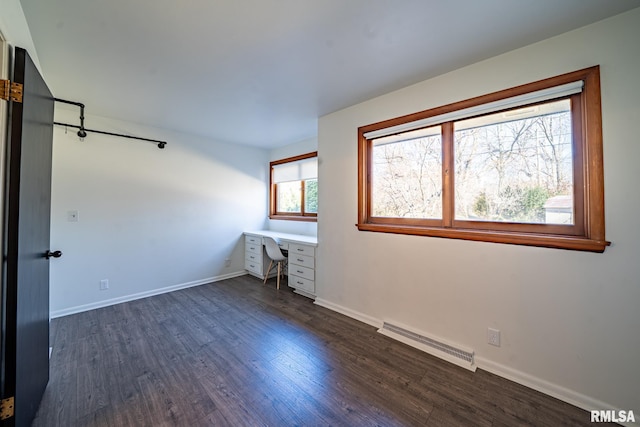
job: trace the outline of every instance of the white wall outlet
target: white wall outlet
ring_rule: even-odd
[[[500,330],[495,329],[491,328],[488,328],[487,333],[487,340],[488,344],[500,347]]]
[[[225,267],[230,267],[231,265],[231,260],[230,258],[226,258],[225,261]]]
[[[102,279],[104,280],[100,280],[100,290],[105,290],[109,289],[109,280],[107,279]]]
[[[79,212],[76,210],[72,210],[67,212],[67,221],[70,222],[78,222],[79,220]]]

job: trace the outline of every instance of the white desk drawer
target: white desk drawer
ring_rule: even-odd
[[[245,252],[250,253],[258,254],[262,255],[262,244],[256,244],[250,243],[245,245]]]
[[[245,258],[247,262],[248,261],[255,263],[262,263],[263,259],[263,255],[262,252],[258,253],[255,253],[247,251],[245,254]]]
[[[315,265],[315,258],[311,256],[303,255],[296,253],[290,251],[288,259],[290,264],[294,265],[298,265],[314,269]]]
[[[313,257],[315,254],[315,248],[312,246],[298,244],[290,243],[289,246],[290,256],[294,254],[305,255]]]
[[[262,245],[262,238],[257,236],[245,236],[245,244],[247,245],[251,244],[258,245]]]
[[[289,264],[288,270],[289,276],[296,276],[304,278],[310,280],[315,280],[315,274],[313,269],[297,265]]]
[[[263,274],[262,273],[262,263],[254,262],[249,260],[245,260],[245,269],[259,275]]]
[[[315,283],[313,280],[309,280],[301,277],[293,276],[289,276],[289,286],[299,290],[303,290],[310,293],[315,293]]]

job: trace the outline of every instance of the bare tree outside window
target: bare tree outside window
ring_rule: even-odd
[[[524,223],[558,223],[560,216],[545,216],[545,205],[552,197],[563,196],[570,199],[564,203],[571,205],[573,188],[570,100],[562,100],[528,108],[484,116],[455,123],[454,150],[456,184],[455,201],[455,218],[462,220],[492,221]],[[442,145],[441,126],[421,130],[416,138],[414,131],[375,140],[372,152],[373,181],[372,214],[377,217],[441,219],[442,215]],[[573,217],[570,210],[568,218]]]
[[[604,195],[599,66],[585,69],[360,127],[358,131],[358,230],[365,231],[406,234],[602,252],[610,244],[605,240],[604,217]]]
[[[535,107],[458,122],[455,125],[455,146],[456,182],[455,219],[527,223],[548,223],[556,221],[556,217],[546,218],[544,206],[554,196],[566,196],[572,199],[573,186],[571,130],[570,101],[564,100]],[[521,114],[529,117],[516,119]]]
[[[442,146],[440,133],[440,127],[429,129],[433,135],[390,142],[383,138],[375,143],[373,151],[373,163],[374,175],[373,179],[374,191],[373,204],[372,208],[375,216],[410,218],[442,218],[442,179],[441,175],[442,163]]]

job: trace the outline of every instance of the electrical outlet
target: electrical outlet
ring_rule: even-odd
[[[488,328],[487,333],[487,340],[488,344],[500,347],[500,330],[495,329],[491,328]]]
[[[231,260],[230,258],[226,258],[225,261],[225,267],[230,267],[231,265]]]
[[[107,279],[102,279],[104,280],[100,280],[100,290],[105,290],[109,289],[109,280]]]

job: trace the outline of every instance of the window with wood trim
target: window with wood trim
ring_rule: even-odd
[[[605,238],[603,169],[599,66],[574,72],[359,128],[358,175],[358,230],[385,232],[601,252],[609,245]]]
[[[270,162],[270,219],[306,221],[317,221],[318,204],[317,151],[306,154]]]

